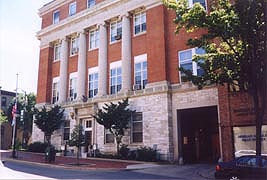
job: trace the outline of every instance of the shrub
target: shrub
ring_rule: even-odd
[[[46,148],[47,148],[48,144],[49,143],[35,142],[33,143],[31,143],[28,148],[29,153],[30,152],[33,152],[44,153]]]
[[[150,147],[140,147],[142,148],[138,148],[137,151],[137,160],[144,161],[156,161],[157,159],[157,151],[153,149]]]
[[[123,144],[120,146],[119,153],[119,154],[122,159],[127,159],[128,158],[129,150],[128,145]]]

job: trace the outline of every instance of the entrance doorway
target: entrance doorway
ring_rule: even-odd
[[[182,156],[185,163],[209,162],[213,162],[217,161],[220,155],[219,140],[218,119],[217,106],[207,107],[195,108],[189,109],[177,110],[179,139],[179,152],[180,156]]]

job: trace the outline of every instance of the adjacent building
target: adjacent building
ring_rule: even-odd
[[[10,122],[4,122],[2,123],[1,124],[1,144],[0,149],[7,149],[11,147],[12,132],[12,128]],[[16,93],[4,90],[3,89],[2,91],[0,87],[0,95],[1,102],[0,111],[1,109],[0,113],[3,112],[1,113],[7,114],[7,112],[11,102],[12,102],[16,95]]]
[[[95,145],[101,152],[112,153],[116,150],[112,134],[95,122],[91,115],[107,103],[129,98],[129,108],[136,111],[131,120],[130,128],[126,132],[123,142],[133,149],[143,146],[147,146],[157,149],[160,158],[169,161],[178,160],[187,162],[216,161],[220,158],[231,159],[238,146],[234,142],[235,131],[246,133],[242,127],[253,129],[253,118],[245,115],[249,119],[245,123],[241,120],[237,121],[231,115],[233,107],[229,107],[233,100],[235,103],[236,96],[231,96],[228,88],[212,86],[199,90],[189,82],[185,82],[183,75],[178,70],[179,65],[189,69],[196,75],[203,72],[191,58],[196,54],[204,54],[204,50],[200,48],[189,48],[186,44],[189,35],[184,30],[175,36],[174,12],[167,9],[160,0],[54,0],[41,8],[38,13],[42,19],[42,28],[36,35],[40,41],[40,53],[37,98],[37,106],[60,104],[65,110],[65,122],[61,129],[55,132],[52,138],[52,143],[58,148],[64,147],[69,138],[75,124],[81,123],[85,127],[86,141],[91,145]],[[43,141],[43,135],[38,128],[34,125],[32,141]],[[188,0],[190,5],[199,1],[208,11],[207,0]],[[250,108],[250,104],[245,102],[244,109]],[[196,32],[189,36],[198,36]],[[267,147],[263,146],[265,152]]]

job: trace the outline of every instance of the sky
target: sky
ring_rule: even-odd
[[[43,5],[53,0],[0,0],[0,85],[2,90],[12,91],[14,92],[16,88],[16,84],[17,74],[18,72],[18,92],[26,91],[27,93],[34,92],[36,95],[37,89],[38,72],[39,58],[39,48],[40,42],[36,37],[36,33],[40,30],[41,26],[41,19],[38,14],[38,9],[43,6]]]

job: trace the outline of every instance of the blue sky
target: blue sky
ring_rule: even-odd
[[[37,92],[38,67],[39,59],[39,42],[36,37],[36,32],[40,30],[41,24],[41,20],[38,14],[38,9],[42,7],[45,4],[52,0],[0,0],[0,85],[2,88],[2,90],[14,91],[16,87],[16,74],[19,73],[18,80],[18,87],[28,92]]]

